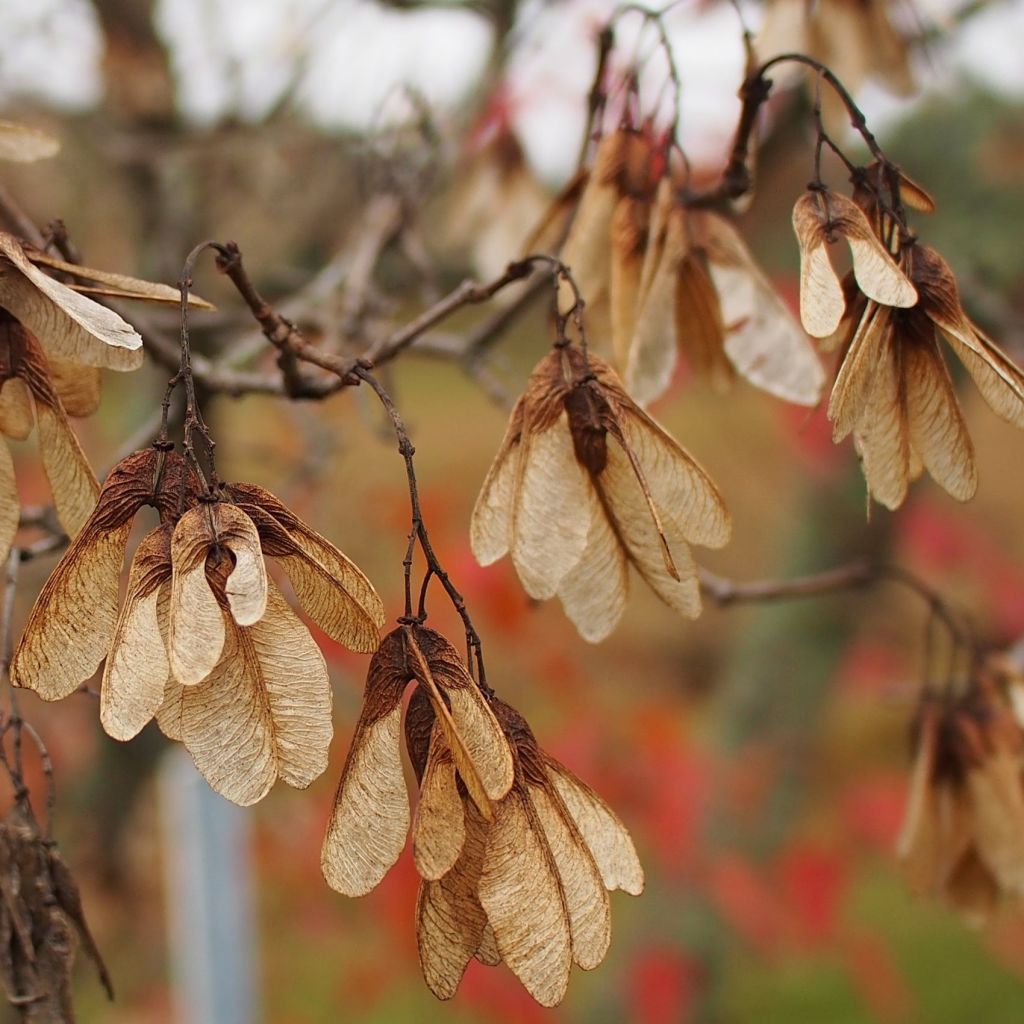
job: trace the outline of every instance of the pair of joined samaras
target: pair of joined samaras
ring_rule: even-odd
[[[1002,418],[1024,429],[1024,374],[1001,349],[969,320],[962,307],[955,278],[946,261],[930,246],[914,243],[900,247],[899,273],[916,295],[916,303],[906,303],[911,291],[887,270],[875,283],[883,286],[871,295],[853,260],[859,294],[849,278],[843,290],[850,299],[834,339],[841,348],[841,361],[827,410],[836,442],[852,433],[871,497],[892,510],[903,504],[910,483],[925,470],[954,498],[968,501],[978,487],[974,451],[940,344],[943,338],[967,369],[988,405]],[[827,259],[820,247],[805,260],[804,277],[815,277]],[[863,245],[875,270],[883,266],[881,256]],[[898,304],[880,300],[888,282],[888,298],[900,297]]]
[[[689,545],[722,546],[731,533],[731,519],[711,478],[685,450],[629,397],[613,369],[598,356],[587,357],[576,347],[556,348],[538,364],[515,407],[503,441],[474,507],[470,531],[473,553],[483,566],[509,553],[528,595],[545,600],[557,593],[569,618],[587,641],[598,642],[611,633],[624,611],[631,565],[666,604],[687,617],[696,617],[701,610],[698,580]]]
[[[452,997],[471,958],[493,966],[504,960],[540,1004],[552,1006],[564,996],[572,962],[590,970],[602,961],[610,940],[609,890],[620,888],[635,894],[643,889],[643,875],[629,834],[611,810],[568,770],[541,752],[524,720],[501,700],[484,698],[453,647],[442,636],[422,626],[402,626],[384,639],[370,666],[362,713],[340,783],[322,854],[322,866],[329,885],[347,895],[362,895],[375,887],[401,853],[411,826],[414,862],[422,879],[417,905],[417,937],[424,978],[439,999]],[[405,744],[421,789],[415,817],[412,821],[400,758],[402,694],[410,680],[418,684],[405,715]]]
[[[261,800],[277,778],[304,788],[325,769],[332,730],[330,685],[321,652],[267,574],[264,555],[277,558],[309,616],[335,640],[357,651],[371,651],[376,645],[384,608],[369,581],[339,550],[300,521],[270,493],[249,483],[224,486],[224,501],[199,501],[196,482],[178,454],[150,449],[125,458],[108,476],[94,511],[49,578],[35,604],[11,665],[12,680],[51,701],[66,696],[88,680],[106,657],[100,701],[102,726],[114,739],[131,739],[153,716],[168,737],[182,741],[212,788],[241,805]],[[119,580],[134,516],[144,504],[157,508],[162,522],[142,539],[132,561],[124,604],[118,612]]]
[[[720,387],[729,385],[736,372],[760,388],[786,400],[809,406],[818,403],[825,376],[813,347],[754,260],[738,231],[726,217],[708,210],[688,208],[664,160],[647,134],[622,128],[601,140],[562,253],[585,302],[584,324],[589,342],[598,352],[612,359],[631,395],[645,405],[663,393],[671,381],[681,348],[696,373]]]
[[[903,826],[897,848],[908,883],[916,895],[944,898],[976,924],[991,918],[1003,897],[1019,900],[1024,894],[1024,783],[1022,779],[1024,741],[1019,724],[992,678],[977,679],[966,694],[955,702],[926,696],[921,707],[917,726],[915,759]]]

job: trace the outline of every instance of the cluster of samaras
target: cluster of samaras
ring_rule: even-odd
[[[910,887],[918,895],[942,898],[975,924],[989,920],[1003,901],[1018,903],[1024,895],[1024,787],[1020,769],[1024,746],[1021,710],[1024,678],[1018,658],[990,658],[975,674],[963,694],[956,698],[925,695],[915,725],[915,758],[905,819],[897,847]]]
[[[588,970],[602,961],[610,941],[609,890],[642,891],[644,877],[628,833],[612,811],[565,767],[541,752],[523,718],[473,679],[449,643],[431,630],[407,624],[380,641],[386,614],[375,588],[347,557],[262,487],[243,483],[204,486],[192,465],[165,440],[121,460],[100,488],[68,422],[68,415],[88,415],[99,403],[99,367],[131,371],[142,362],[142,339],[120,316],[83,294],[177,302],[178,290],[55,260],[0,232],[0,431],[22,439],[38,424],[43,462],[61,524],[72,539],[33,606],[10,666],[11,681],[53,701],[80,690],[102,668],[99,717],[109,736],[128,741],[153,719],[168,738],[182,742],[213,789],[243,806],[261,800],[277,779],[304,788],[326,770],[333,731],[331,684],[321,651],[266,571],[268,557],[282,569],[305,613],[325,634],[353,651],[376,652],[369,669],[364,710],[352,743],[323,850],[323,873],[333,887],[352,896],[369,892],[399,855],[409,830],[410,813],[399,754],[404,693],[414,685],[405,724],[409,755],[422,790],[413,830],[415,861],[423,877],[416,922],[423,970],[431,989],[443,999],[453,994],[470,959],[508,964],[538,1001],[551,1006],[563,997],[573,962]],[[19,506],[8,449],[0,445],[0,554],[7,556],[19,525]],[[133,551],[123,601],[119,588],[133,524],[145,506],[155,510],[159,520]]]
[[[952,271],[935,249],[918,242],[907,226],[906,208],[930,213],[933,201],[891,164],[876,163],[854,173],[851,198],[815,183],[797,201],[792,217],[801,253],[800,327],[762,273],[729,218],[692,200],[664,145],[645,129],[620,128],[601,139],[562,251],[586,302],[584,322],[592,348],[611,361],[629,395],[644,405],[665,392],[681,349],[696,374],[722,386],[737,373],[783,399],[811,406],[818,404],[826,376],[807,334],[819,340],[822,351],[839,351],[838,367],[827,409],[837,441],[852,433],[872,497],[893,510],[903,502],[910,482],[926,470],[955,498],[972,497],[977,483],[972,447],[941,350],[942,339],[954,350],[997,415],[1024,427],[1024,374],[964,313]],[[853,269],[841,279],[833,265],[828,246],[839,241],[848,243]]]
[[[421,790],[412,829],[414,863],[422,879],[415,917],[420,960],[429,987],[440,998],[452,997],[471,958],[491,966],[505,961],[537,1001],[550,1007],[563,999],[572,965],[591,970],[603,960],[610,941],[609,890],[640,894],[644,877],[629,834],[611,809],[570,771],[540,749],[527,723],[517,711],[491,694],[483,695],[447,639],[420,624],[404,624],[385,637],[371,662],[362,712],[342,775],[322,854],[323,873],[333,889],[355,897],[373,890],[403,850],[410,827],[410,811],[401,761],[402,698],[410,677],[418,683],[405,714],[405,746]]]

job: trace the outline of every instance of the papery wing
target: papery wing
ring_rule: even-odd
[[[515,484],[519,472],[518,463],[521,452],[523,417],[523,399],[519,398],[514,408],[504,437],[475,502],[470,525],[470,544],[475,557],[482,566],[491,564],[507,554],[512,538],[513,504],[515,500]]]
[[[919,343],[906,345],[903,354],[907,415],[911,444],[932,477],[951,495],[961,501],[969,500],[977,489],[977,477],[973,446],[964,421],[949,373],[934,340],[922,339]]]
[[[616,814],[594,791],[554,758],[543,755],[548,776],[592,854],[602,877],[605,887],[610,891],[620,889],[632,895],[639,895],[644,889],[644,875],[630,834]]]
[[[601,642],[614,630],[624,610],[628,591],[628,561],[621,543],[616,535],[596,489],[590,488],[589,500],[592,504],[590,532],[586,547],[578,563],[565,577],[559,587],[558,594],[566,614],[576,627],[582,638],[593,643]]]
[[[140,542],[132,561],[125,600],[118,619],[104,671],[100,699],[100,720],[107,734],[118,740],[130,740],[149,722],[163,702],[170,673],[170,666],[158,613],[161,592],[170,581],[170,528],[161,525],[152,531]]]
[[[142,339],[135,330],[113,311],[81,295],[37,269],[26,257],[20,245],[10,235],[0,232],[0,254],[9,262],[6,268],[0,263],[0,303],[37,337],[48,353],[89,366],[105,367],[116,370],[135,370],[142,362]]]
[[[428,987],[440,1000],[454,996],[469,961],[481,946],[488,919],[477,895],[483,862],[487,835],[485,823],[472,806],[466,806],[465,843],[455,866],[440,880],[422,882],[417,902],[416,931],[421,968]]]
[[[587,481],[585,471],[576,458],[567,418],[564,411],[552,425],[535,433],[526,428],[520,460],[520,470],[512,523],[512,558],[524,588],[531,597],[545,599],[553,596],[562,580],[578,561],[586,545],[590,525],[586,497]]]
[[[596,863],[556,790],[547,786],[529,784],[527,788],[533,809],[548,844],[559,878],[569,920],[574,962],[585,970],[591,970],[601,964],[610,943],[611,933],[610,908],[607,893]]]
[[[478,893],[481,904],[491,925],[501,957],[540,1005],[556,1006],[565,995],[572,961],[572,950],[569,920],[558,874],[541,827],[525,795],[517,788],[495,806],[495,820],[489,829]]]
[[[462,802],[458,792],[454,762],[442,728],[434,725],[428,757],[420,785],[420,797],[412,827],[414,863],[422,879],[435,881],[441,878],[451,870],[462,850],[466,835]]]

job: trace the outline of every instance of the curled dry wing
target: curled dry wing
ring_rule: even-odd
[[[255,523],[265,555],[277,559],[288,575],[297,598],[311,618],[333,639],[352,650],[363,652],[374,652],[379,642],[379,630],[385,620],[383,603],[373,586],[359,568],[331,543],[304,523],[270,492],[253,484],[231,484],[227,491],[238,505]]]
[[[28,258],[19,242],[11,235],[0,231],[0,304],[37,337],[46,351],[58,357],[88,366],[126,371],[138,368],[143,360],[142,339],[136,331],[113,311],[83,296],[36,268]]]
[[[514,772],[512,753],[496,717],[454,647],[440,634],[424,626],[414,626],[405,631],[409,666],[431,700],[437,721],[445,735],[446,743],[455,761],[455,766],[485,818],[489,812],[489,801],[500,800],[513,784]]]
[[[225,627],[217,597],[212,589],[208,571],[225,562],[233,562],[226,575],[225,598],[234,620],[241,627],[259,622],[266,608],[268,584],[258,533],[252,521],[241,509],[227,503],[202,503],[187,511],[177,523],[172,539],[172,593],[170,613],[170,662],[176,678],[186,686],[194,685],[206,678],[220,660],[225,637]]]

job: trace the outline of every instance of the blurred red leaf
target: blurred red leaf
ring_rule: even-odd
[[[637,1024],[683,1024],[692,1019],[692,1010],[700,973],[698,965],[684,954],[670,947],[653,947],[643,951],[631,965],[627,985],[630,1014],[629,1020]]]

